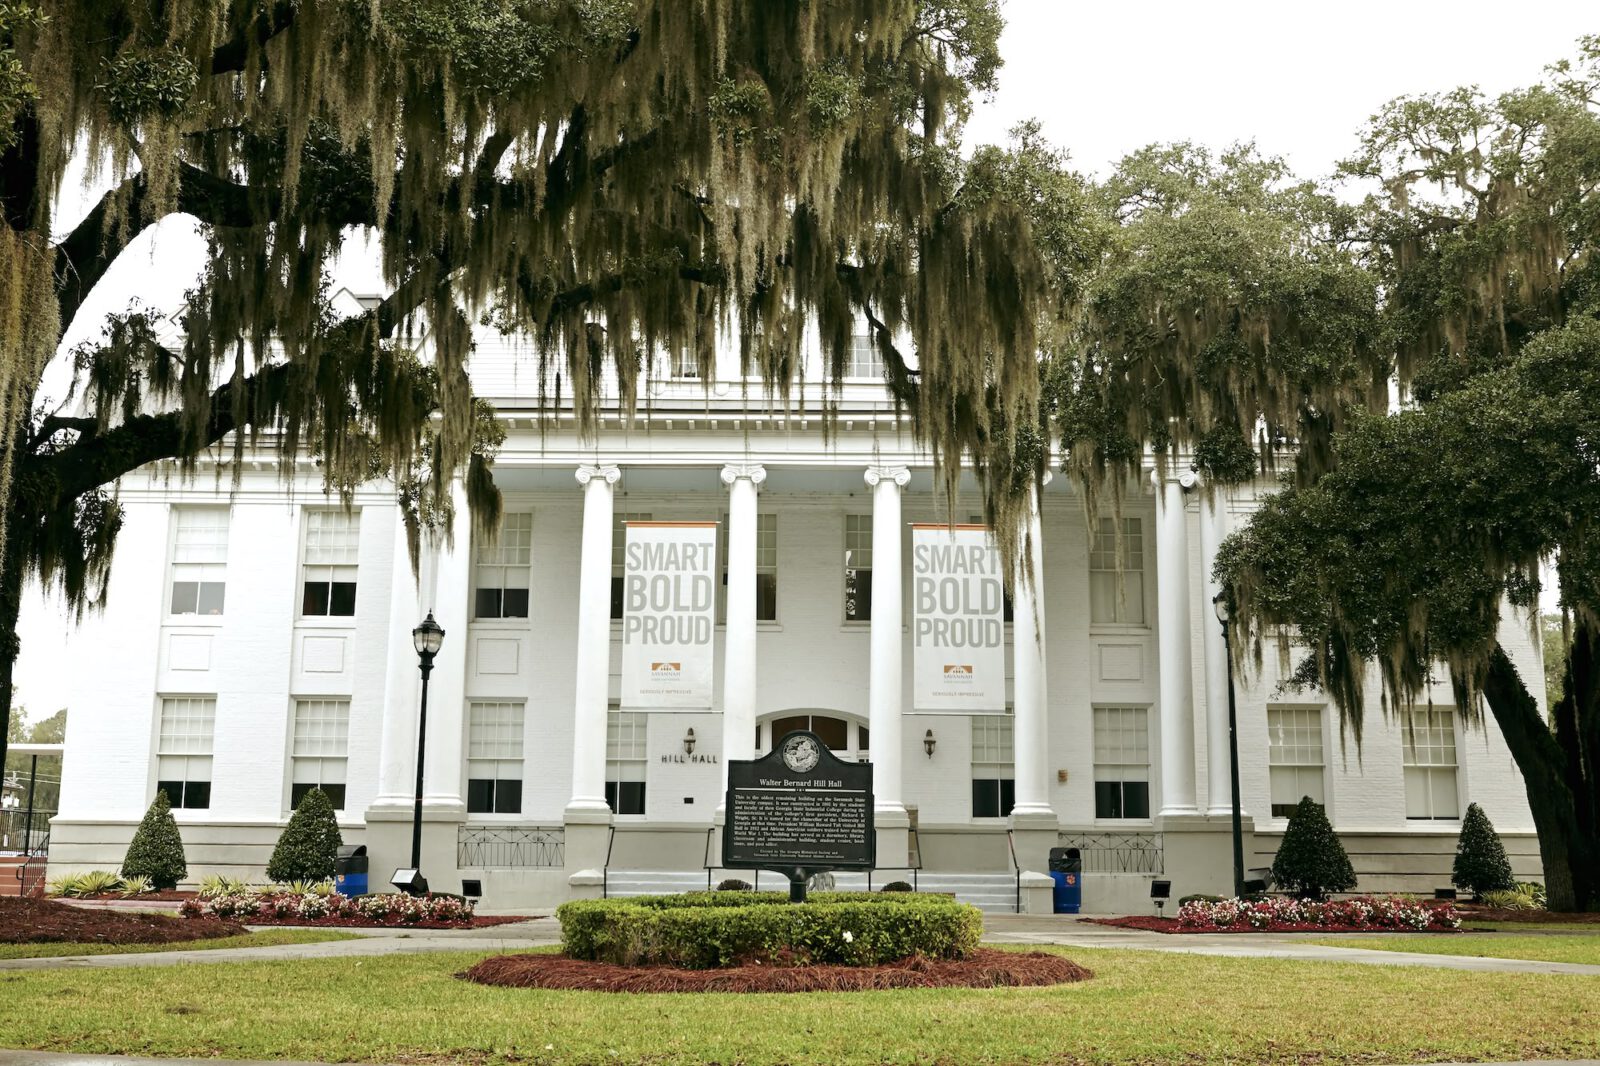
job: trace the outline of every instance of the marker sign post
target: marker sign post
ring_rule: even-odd
[[[875,863],[874,801],[871,764],[846,762],[835,757],[815,733],[794,730],[781,738],[767,756],[753,760],[729,761],[721,864],[727,869],[768,869],[790,877],[792,902],[804,902],[807,879],[814,873],[843,869],[871,870]]]
[[[627,522],[624,554],[621,707],[653,710],[710,710],[712,703],[715,607],[716,523]]]
[[[913,706],[917,712],[1005,713],[1005,651],[1003,609],[1003,579],[1000,561],[986,527],[970,525],[918,524],[912,526],[912,549],[914,681]]]

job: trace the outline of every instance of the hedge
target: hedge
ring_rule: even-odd
[[[557,909],[563,936],[563,950],[569,957],[625,965],[668,965],[697,969],[717,968],[757,961],[854,965],[875,965],[908,957],[963,958],[977,947],[982,928],[980,911],[950,898],[907,894],[817,893],[805,904],[790,904],[782,893],[726,892],[566,902]]]

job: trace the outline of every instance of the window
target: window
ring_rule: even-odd
[[[223,613],[224,603],[229,513],[221,508],[181,508],[174,511],[175,521],[173,538],[170,601],[170,614],[218,616]]]
[[[170,805],[175,808],[206,809],[210,805],[215,707],[215,697],[163,697],[161,704],[157,756],[158,790],[166,793]]]
[[[307,510],[306,515],[306,537],[304,550],[302,615],[307,617],[324,616],[354,616],[355,610],[359,531],[359,514],[335,510]]]
[[[673,352],[671,356],[670,375],[672,379],[681,380],[698,380],[701,376],[699,364],[698,353],[694,351],[685,350]]]
[[[1010,814],[1014,803],[1014,762],[1013,718],[997,715],[971,717],[972,803],[972,817],[1004,817]]]
[[[803,730],[815,733],[830,751],[843,758],[849,749],[849,722],[845,719],[819,715],[792,715],[773,719],[769,726],[769,736],[774,744],[792,731]]]
[[[872,333],[856,333],[851,337],[848,361],[844,369],[846,378],[865,378],[882,379],[884,375],[882,354]]]
[[[1407,812],[1407,818],[1413,820],[1452,820],[1460,817],[1453,707],[1413,707],[1402,724],[1403,756]]]
[[[294,706],[290,808],[296,810],[306,794],[314,788],[321,788],[335,809],[341,810],[345,808],[350,704],[348,699],[295,699]]]
[[[1096,818],[1109,819],[1132,818],[1145,819],[1150,817],[1149,784],[1148,711],[1143,707],[1094,707],[1095,793]]]
[[[527,618],[529,613],[532,513],[504,514],[498,537],[492,545],[485,543],[477,545],[475,552],[475,581],[474,617],[478,619]]]
[[[1322,711],[1316,708],[1276,708],[1268,707],[1270,798],[1272,817],[1288,818],[1302,797],[1308,797],[1319,803],[1324,802]]]
[[[607,766],[606,799],[615,815],[644,815],[646,785],[645,780],[647,727],[648,719],[645,713],[613,711],[608,714],[607,733]]]
[[[844,579],[844,621],[849,622],[869,621],[871,617],[872,571],[872,517],[868,515],[845,515],[843,575]]]
[[[473,702],[468,707],[468,776],[467,813],[518,814],[522,808],[524,717],[524,705],[519,702]]]
[[[643,522],[653,520],[651,513],[614,513],[613,523],[611,599],[610,617],[615,620],[623,619],[625,568],[626,524],[634,521]]]
[[[1141,625],[1145,622],[1144,600],[1142,519],[1124,518],[1119,539],[1114,518],[1101,518],[1089,552],[1091,622]],[[1118,578],[1118,549],[1122,552],[1120,584]]]
[[[777,617],[776,605],[777,593],[777,516],[773,514],[757,514],[756,615],[758,621],[775,621]],[[728,574],[728,516],[723,514],[721,523],[722,533],[719,544],[721,577],[718,611],[719,623],[726,623],[726,593]]]

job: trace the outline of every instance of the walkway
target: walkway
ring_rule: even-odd
[[[1396,952],[1325,946],[1309,942],[1310,935],[1254,934],[1169,935],[1088,924],[1067,916],[985,915],[985,942],[1001,944],[1042,944],[1101,949],[1126,949],[1236,957],[1248,957],[1446,969],[1493,973],[1525,973],[1600,976],[1600,965]],[[469,930],[356,929],[360,939],[324,943],[250,948],[0,960],[0,970],[119,967],[380,956],[411,953],[457,951],[511,952],[560,942],[559,927],[555,918],[539,918],[517,923]]]

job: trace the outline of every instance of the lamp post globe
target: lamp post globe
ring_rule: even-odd
[[[413,629],[414,647],[418,654],[421,683],[413,822],[412,833],[410,890],[414,892],[427,892],[426,882],[422,877],[420,867],[421,852],[428,685],[433,663],[442,646],[445,633],[430,610],[424,620]]]
[[[1233,657],[1231,646],[1231,611],[1229,589],[1223,588],[1213,599],[1214,612],[1221,625],[1226,663],[1231,801],[1232,855],[1234,896],[1242,896],[1244,891],[1244,875],[1236,703]]]

